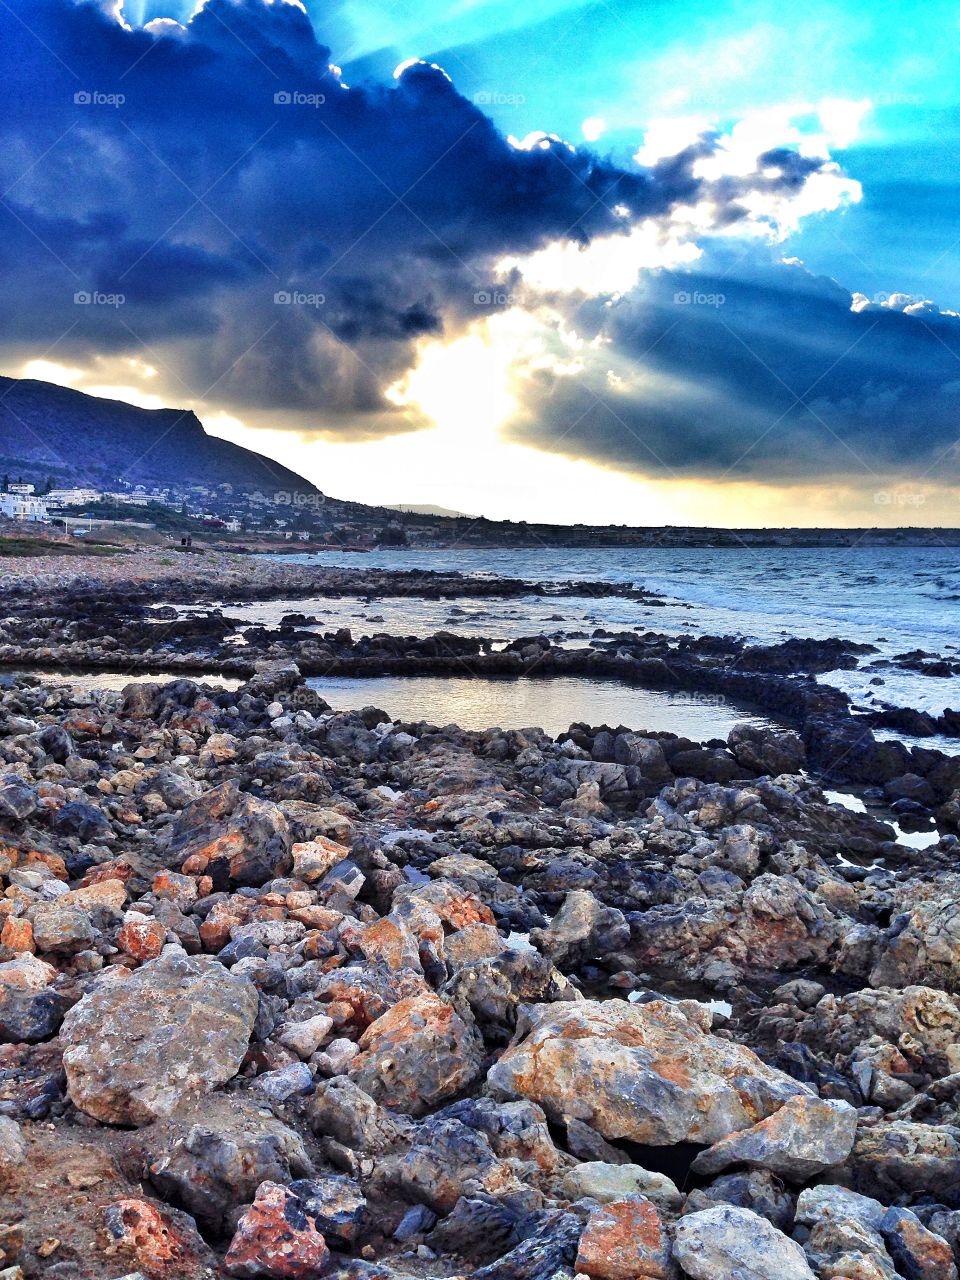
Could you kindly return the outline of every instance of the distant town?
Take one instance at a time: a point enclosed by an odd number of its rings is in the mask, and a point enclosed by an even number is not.
[[[238,549],[298,551],[350,550],[361,552],[377,547],[441,548],[446,547],[678,547],[960,545],[960,529],[729,529],[685,527],[555,525],[490,519],[409,507],[379,507],[328,497],[315,490],[277,491],[231,483],[150,485],[118,482],[114,488],[62,487],[3,476],[0,486],[0,516],[6,537],[28,528],[31,535],[105,542],[153,541],[213,543]]]

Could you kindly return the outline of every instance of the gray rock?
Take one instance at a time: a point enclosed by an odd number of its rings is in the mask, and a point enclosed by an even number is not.
[[[764,1218],[749,1210],[725,1205],[704,1210],[682,1218],[677,1226],[674,1247],[674,1256],[692,1280],[797,1280],[816,1280],[800,1246],[776,1229]]]
[[[636,1164],[608,1164],[596,1161],[579,1164],[564,1176],[562,1185],[565,1195],[570,1199],[590,1198],[604,1204],[641,1194],[663,1210],[676,1211],[682,1206],[684,1197],[671,1179],[664,1174],[647,1170]]]
[[[77,1107],[103,1122],[139,1126],[171,1112],[189,1093],[208,1093],[237,1074],[257,1015],[258,997],[252,984],[208,959],[172,951],[140,967],[127,978],[105,978],[67,1014],[60,1032],[69,1095]]]
[[[789,1100],[775,1113],[751,1128],[729,1136],[698,1155],[692,1165],[692,1171],[701,1176],[716,1174],[734,1163],[765,1168],[791,1181],[804,1181],[845,1160],[852,1149],[857,1129],[857,1111],[846,1102],[825,1100],[808,1096],[799,1096]]]
[[[575,889],[568,893],[560,910],[546,929],[531,931],[530,942],[560,967],[591,960],[621,949],[630,941],[630,929],[622,912],[605,906],[587,889]]]
[[[168,1119],[144,1130],[143,1146],[149,1179],[163,1198],[189,1211],[209,1231],[218,1236],[227,1228],[230,1210],[252,1201],[261,1181],[285,1182],[312,1174],[313,1168],[299,1135],[273,1116],[240,1097],[217,1094],[187,1103]]]

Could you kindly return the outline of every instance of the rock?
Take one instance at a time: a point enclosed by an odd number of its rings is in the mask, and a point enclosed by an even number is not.
[[[592,1127],[573,1117],[564,1116],[567,1150],[581,1161],[590,1162],[597,1162],[613,1165],[630,1163],[629,1156],[621,1150],[609,1143]]]
[[[332,1240],[342,1246],[352,1245],[358,1238],[367,1213],[367,1203],[357,1183],[342,1175],[323,1174],[291,1183],[288,1189],[300,1199],[306,1214],[328,1241]]]
[[[943,876],[934,884],[912,886],[903,912],[892,920],[878,946],[876,963],[868,978],[872,987],[905,987],[923,984],[955,992],[960,991],[960,876]]]
[[[37,989],[0,984],[0,1043],[36,1043],[48,1039],[55,1034],[60,1026],[69,1002],[63,994],[53,989]]]
[[[559,966],[579,963],[600,957],[621,949],[630,941],[630,929],[622,912],[613,908],[605,907],[588,889],[576,889],[568,893],[560,910],[546,929],[531,931],[530,942]]]
[[[144,1276],[156,1280],[175,1275],[186,1280],[199,1280],[208,1273],[207,1266],[212,1259],[189,1218],[171,1211],[162,1211],[144,1199],[128,1197],[110,1204],[103,1212],[104,1233],[109,1241],[104,1253],[112,1257],[118,1254],[135,1265]]]
[[[501,1198],[521,1193],[523,1189],[511,1167],[495,1155],[486,1136],[455,1119],[440,1116],[432,1118],[419,1126],[409,1150],[391,1166],[390,1180],[409,1198],[424,1202],[438,1213],[449,1213],[461,1197],[484,1193]]]
[[[309,1105],[310,1122],[318,1134],[328,1135],[347,1147],[359,1152],[379,1155],[392,1149],[410,1132],[410,1121],[387,1111],[348,1077],[339,1077],[317,1086]]]
[[[144,964],[128,978],[103,980],[67,1013],[60,1033],[69,1093],[76,1106],[105,1123],[142,1125],[171,1112],[188,1093],[209,1092],[235,1075],[245,1053],[258,1009],[257,993],[250,982],[206,958],[172,954]]]
[[[748,1210],[724,1205],[704,1210],[684,1217],[677,1225],[673,1255],[687,1274],[695,1280],[798,1280],[816,1280],[800,1246],[776,1229],[764,1218]]]
[[[8,1175],[12,1174],[26,1159],[27,1145],[20,1127],[14,1120],[4,1115],[0,1115],[0,1186]]]
[[[693,1172],[700,1176],[716,1174],[733,1164],[746,1164],[753,1167],[763,1167],[791,1181],[802,1182],[845,1160],[852,1149],[857,1129],[857,1111],[846,1102],[825,1100],[808,1096],[799,1096],[789,1100],[775,1113],[751,1128],[732,1134],[699,1154],[691,1166]]]
[[[310,841],[295,843],[292,848],[292,873],[295,878],[302,880],[309,884],[322,880],[332,868],[350,858],[350,848],[326,837],[318,835]]]
[[[794,1220],[794,1200],[777,1178],[766,1169],[752,1169],[722,1176],[701,1189],[695,1189],[689,1193],[684,1208],[687,1213],[708,1208],[717,1203],[724,1203],[751,1210],[765,1218],[781,1231],[788,1231]]]
[[[738,764],[757,773],[775,777],[781,774],[795,774],[800,772],[806,761],[806,753],[801,736],[792,730],[772,730],[759,728],[746,724],[738,724],[730,731],[727,741],[730,750]]]
[[[636,1164],[612,1164],[592,1161],[580,1164],[566,1173],[562,1183],[564,1194],[570,1199],[591,1198],[603,1204],[637,1196],[643,1196],[662,1210],[677,1211],[683,1205],[683,1196],[671,1179],[662,1173],[649,1171]]]
[[[303,1095],[311,1092],[313,1085],[313,1076],[309,1067],[302,1061],[275,1070],[266,1072],[256,1078],[253,1087],[273,1103],[282,1104],[295,1095]]]
[[[683,1141],[712,1143],[769,1116],[791,1098],[808,1092],[784,1074],[766,1066],[749,1049],[707,1033],[704,1023],[710,1012],[702,1009],[702,1018],[665,1000],[636,1005],[614,1001],[534,1006],[512,1044],[488,1074],[488,1086],[500,1097],[527,1097],[540,1103],[554,1120],[568,1114],[588,1122],[609,1140],[626,1139],[650,1145],[671,1145]]]
[[[934,1194],[950,1207],[960,1206],[960,1129],[952,1125],[931,1125],[900,1120],[859,1129],[849,1163],[854,1188],[867,1194],[874,1192],[883,1198],[906,1199],[923,1193]]]
[[[215,1094],[187,1102],[168,1119],[143,1130],[148,1179],[164,1198],[186,1209],[212,1234],[219,1237],[233,1208],[252,1201],[261,1182],[272,1181],[284,1183],[313,1174],[312,1165],[299,1135],[282,1122],[240,1097]]]
[[[669,1280],[677,1275],[677,1268],[671,1260],[670,1242],[655,1205],[643,1196],[613,1201],[591,1211],[580,1239],[576,1263],[576,1272],[596,1280]]]
[[[368,1027],[359,1041],[360,1053],[349,1066],[349,1076],[372,1097],[388,1106],[412,1115],[421,1115],[471,1084],[480,1073],[484,1047],[474,1026],[466,1022],[453,1006],[430,992],[401,1000]]]
[[[878,1224],[889,1253],[896,1265],[899,1273],[908,1280],[957,1280],[958,1273],[949,1243],[940,1236],[927,1229],[910,1209],[891,1207]]]
[[[819,1052],[841,1055],[851,1055],[860,1044],[872,1036],[880,1036],[910,1058],[919,1069],[941,1076],[960,1070],[960,1006],[945,992],[924,986],[909,986],[901,990],[864,988],[839,997],[827,994],[800,1027],[800,1038]]]
[[[549,1280],[553,1277],[567,1274],[576,1257],[583,1224],[573,1213],[553,1212],[542,1216],[535,1231],[508,1253],[496,1261],[474,1271],[471,1280]]]
[[[278,1035],[279,1042],[305,1060],[309,1059],[319,1048],[333,1028],[333,1020],[325,1014],[319,1014],[299,1022],[286,1023]]]
[[[31,919],[34,940],[39,952],[68,955],[87,949],[95,940],[97,934],[86,911],[74,906],[57,902],[35,908]]]
[[[292,1190],[267,1180],[258,1187],[255,1201],[241,1218],[224,1260],[225,1269],[231,1276],[248,1277],[252,1280],[314,1280],[327,1266],[329,1254],[324,1238],[308,1215],[303,1202]]]
[[[134,919],[128,919],[120,929],[117,940],[120,948],[133,959],[143,962],[157,958],[165,945],[167,930],[158,920],[140,916]]]
[[[170,855],[188,870],[197,865],[204,871],[222,864],[233,884],[255,886],[287,873],[292,865],[289,830],[284,814],[275,804],[241,792],[235,782],[227,782],[209,791],[205,792],[181,810],[172,828],[170,840]]]
[[[850,1275],[868,1280],[895,1280],[895,1271],[878,1228],[887,1210],[877,1201],[840,1186],[825,1184],[801,1191],[796,1208],[796,1222],[810,1228],[805,1248],[809,1260],[821,1275]]]

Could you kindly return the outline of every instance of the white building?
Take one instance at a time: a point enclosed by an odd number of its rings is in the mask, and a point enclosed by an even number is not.
[[[31,483],[25,483],[20,482],[8,484],[8,492],[13,494],[24,495],[33,495],[35,492],[35,486]]]
[[[0,493],[0,512],[5,518],[23,521],[47,521],[48,515],[46,500],[33,495],[13,492]]]
[[[93,504],[99,502],[102,496],[100,492],[91,488],[81,488],[52,489],[46,496],[47,504],[54,506],[73,506]]]
[[[236,533],[241,531],[241,520],[234,518],[230,518],[225,523],[225,527],[228,532]]]

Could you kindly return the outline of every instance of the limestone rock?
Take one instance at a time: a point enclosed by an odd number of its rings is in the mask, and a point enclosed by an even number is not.
[[[672,1259],[670,1242],[655,1205],[642,1196],[610,1202],[592,1211],[580,1239],[575,1271],[596,1280],[670,1280],[678,1274]]]
[[[607,1203],[641,1195],[661,1209],[677,1212],[683,1203],[683,1196],[671,1179],[664,1174],[647,1170],[636,1164],[609,1164],[598,1161],[589,1161],[578,1165],[563,1177],[563,1192],[572,1200],[588,1198]]]
[[[142,1125],[171,1112],[188,1093],[209,1092],[235,1075],[245,1053],[258,1009],[258,995],[250,982],[206,958],[172,954],[144,964],[127,979],[105,979],[68,1012],[60,1033],[70,1098],[80,1109],[106,1123]]]
[[[735,1163],[765,1168],[791,1181],[804,1181],[845,1160],[852,1149],[857,1129],[857,1111],[846,1102],[825,1100],[808,1096],[799,1096],[789,1100],[775,1113],[751,1128],[731,1135],[698,1154],[691,1168],[698,1175],[713,1175]]]
[[[349,1074],[369,1095],[389,1107],[414,1115],[422,1115],[472,1083],[480,1073],[484,1048],[476,1028],[457,1013],[453,1006],[431,992],[402,999],[368,1027],[359,1041],[360,1053],[350,1065]]]
[[[764,1218],[748,1210],[724,1205],[701,1211],[682,1218],[677,1226],[673,1253],[686,1274],[696,1280],[798,1280],[816,1280],[800,1246],[776,1229]]]
[[[789,1099],[809,1092],[790,1078],[762,1063],[751,1051],[735,1043],[709,1034],[703,1021],[697,1021],[693,1011],[662,1000],[637,1005],[614,1001],[537,1006],[528,1011],[529,1021],[488,1075],[488,1086],[502,1097],[527,1097],[540,1103],[554,1120],[569,1114],[590,1124],[609,1140],[626,1139],[650,1145],[671,1145],[683,1141],[713,1143],[772,1114]]]

